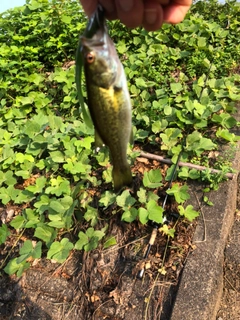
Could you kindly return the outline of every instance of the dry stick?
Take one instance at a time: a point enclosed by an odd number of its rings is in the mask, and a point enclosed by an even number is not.
[[[204,238],[205,239],[201,240],[194,241],[194,243],[199,243],[206,242],[207,238],[207,230],[205,218],[204,211],[203,213],[202,207],[195,191],[194,190],[194,194],[196,199],[198,203],[199,209],[202,215],[203,222],[204,226]]]
[[[5,258],[2,262],[0,266],[0,270],[2,269],[5,263],[11,254],[13,250],[16,246],[23,235],[26,229],[24,228],[18,236],[16,241],[14,243],[11,248],[8,252],[6,257]]]
[[[191,163],[185,162],[181,162],[181,160],[178,164],[178,165],[183,167],[187,167],[198,170],[202,171],[205,170],[210,170],[211,173],[215,173],[222,174],[229,179],[233,179],[235,175],[234,173],[224,173],[221,171],[216,169],[210,168],[208,168],[204,166],[196,165]],[[142,157],[153,160],[156,160],[163,163],[169,164],[173,164],[172,160],[167,158],[150,153],[141,152],[140,155]]]
[[[239,293],[239,292],[228,279],[225,275],[224,278],[232,288],[235,292]]]

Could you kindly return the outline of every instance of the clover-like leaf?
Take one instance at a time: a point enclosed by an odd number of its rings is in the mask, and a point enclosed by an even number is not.
[[[135,198],[131,196],[129,191],[128,190],[124,190],[121,195],[117,196],[116,201],[117,201],[117,205],[123,208],[124,210],[129,209],[135,204],[136,200]]]
[[[168,193],[166,194],[172,195],[174,196],[177,203],[182,203],[189,199],[190,197],[189,193],[188,192],[188,186],[186,185],[181,186],[178,184],[174,184],[171,189],[166,191]]]
[[[0,228],[0,244],[4,243],[9,235],[10,235],[10,230],[9,232],[8,228],[6,224],[3,224]]]
[[[47,258],[50,259],[56,260],[57,262],[62,263],[66,260],[69,255],[70,251],[72,250],[74,246],[67,238],[63,238],[60,242],[58,241],[53,242],[51,245],[47,254]]]
[[[198,212],[194,210],[192,205],[188,205],[185,209],[183,206],[179,205],[178,207],[180,215],[184,216],[184,217],[190,221],[192,221],[197,217],[199,216],[199,212]]]
[[[157,188],[163,185],[162,184],[161,182],[162,180],[162,175],[159,169],[152,169],[148,172],[144,172],[143,183],[144,186],[150,188]]]

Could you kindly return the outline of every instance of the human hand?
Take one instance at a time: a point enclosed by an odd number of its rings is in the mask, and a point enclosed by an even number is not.
[[[184,18],[192,3],[192,0],[98,0],[80,0],[81,3],[87,15],[91,15],[96,9],[99,2],[105,9],[107,18],[111,20],[118,19],[128,27],[130,28],[134,28],[139,26],[143,26],[147,31],[153,31],[157,30],[161,27],[164,22],[174,24],[181,22]]]

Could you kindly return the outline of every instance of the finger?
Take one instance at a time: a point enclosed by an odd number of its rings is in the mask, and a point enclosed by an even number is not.
[[[80,4],[81,3],[84,10],[89,17],[96,9],[97,5],[97,0],[80,0]]]
[[[145,3],[144,13],[143,22],[143,27],[148,31],[155,31],[161,28],[161,27],[163,23],[163,11],[162,6],[158,3],[160,2],[156,1],[152,0]]]
[[[132,28],[138,27],[138,26],[142,24],[143,18],[144,8],[143,1],[141,0],[115,0],[115,3],[117,11],[118,17],[122,23],[124,23],[127,27]]]
[[[192,2],[191,0],[176,0],[165,7],[164,6],[164,11],[163,18],[164,22],[175,24],[180,23],[184,18],[186,14],[191,6]]]
[[[171,0],[156,0],[156,2],[157,2],[161,5],[168,5],[169,4]]]
[[[116,6],[114,0],[101,0],[99,1],[101,5],[102,5],[105,10],[106,14],[106,17],[111,20],[116,19],[117,19],[117,11]]]

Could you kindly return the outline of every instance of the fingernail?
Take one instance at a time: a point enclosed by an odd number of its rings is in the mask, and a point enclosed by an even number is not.
[[[120,0],[119,3],[120,6],[122,10],[126,12],[130,11],[133,7],[134,3],[134,0]]]
[[[145,15],[144,20],[149,24],[154,24],[156,22],[157,18],[157,11],[153,9],[146,9],[145,11]]]

